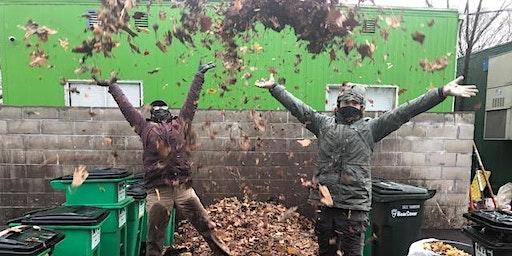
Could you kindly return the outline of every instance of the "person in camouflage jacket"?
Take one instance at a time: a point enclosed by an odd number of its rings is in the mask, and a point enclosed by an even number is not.
[[[323,205],[318,208],[316,219],[316,230],[319,246],[319,255],[336,255],[337,251],[343,255],[357,256],[362,254],[364,243],[364,232],[368,224],[368,213],[371,207],[371,157],[375,144],[415,116],[430,109],[440,103],[448,96],[470,97],[477,94],[476,85],[464,86],[458,84],[464,78],[460,77],[441,88],[431,90],[419,97],[379,116],[375,119],[363,118],[363,114],[365,106],[365,88],[361,86],[343,86],[342,91],[337,100],[337,106],[334,117],[319,113],[285,90],[284,86],[276,84],[272,77],[268,80],[258,80],[255,84],[259,87],[269,89],[270,93],[316,136],[319,150],[316,162],[316,169],[313,176],[313,185],[318,184],[327,187],[332,197],[332,205]],[[313,189],[310,198],[318,197],[318,191]]]

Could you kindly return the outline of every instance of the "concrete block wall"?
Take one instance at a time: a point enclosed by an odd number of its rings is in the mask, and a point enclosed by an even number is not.
[[[73,168],[79,164],[91,166],[117,166],[138,172],[141,168],[142,156],[141,143],[118,109],[100,108],[64,108],[12,107],[2,106],[0,110],[0,227],[7,220],[33,209],[58,205],[64,201],[62,193],[51,190],[49,179],[72,173]],[[192,157],[194,186],[203,203],[207,205],[219,198],[249,194],[259,200],[270,200],[279,201],[289,206],[298,206],[303,213],[310,215],[312,211],[306,202],[308,192],[300,184],[300,175],[311,175],[314,169],[316,146],[313,136],[288,112],[280,111],[256,112],[265,121],[264,129],[256,129],[252,111],[241,111],[203,110],[197,113],[193,125],[198,136],[199,147]],[[426,216],[425,227],[436,228],[458,227],[463,222],[462,215],[466,208],[467,188],[469,184],[474,117],[472,113],[426,113],[418,116],[379,143],[374,152],[373,177],[389,179],[439,190],[434,198],[426,202]],[[312,139],[313,143],[306,148],[296,141],[306,138]]]

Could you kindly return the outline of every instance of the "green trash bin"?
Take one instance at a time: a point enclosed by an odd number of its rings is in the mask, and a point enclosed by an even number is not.
[[[43,228],[31,226],[15,226],[16,231],[12,229],[8,229],[0,232],[0,256],[8,255],[13,256],[21,255],[42,256],[53,255],[54,246],[63,240],[65,236],[59,232]]]
[[[88,205],[92,206],[109,205],[117,204],[123,202],[126,198],[126,181],[131,178],[131,173],[124,169],[102,168],[98,168],[90,171],[87,179],[78,187],[72,189],[71,185],[73,177],[69,175],[54,179],[50,183],[53,188],[57,190],[65,190],[66,205]]]
[[[108,216],[102,226],[101,239],[100,247],[102,252],[108,252],[107,256],[108,255],[117,256],[127,256],[127,220],[128,206],[134,202],[134,199],[128,195],[124,201],[118,204],[106,205],[100,205],[96,207],[101,208],[108,212]]]
[[[407,255],[409,247],[416,239],[419,233],[423,218],[423,205],[425,200],[432,198],[435,194],[435,190],[428,190],[424,188],[407,185],[388,181],[374,180],[372,185],[372,231],[376,236],[372,244],[372,256]]]
[[[174,207],[171,213],[169,221],[166,229],[165,234],[164,246],[170,246],[172,245],[174,241],[174,237],[176,210]]]
[[[127,256],[139,256],[141,248],[141,243],[144,217],[146,213],[146,197],[147,195],[142,183],[134,183],[128,185],[127,191],[127,195],[134,198],[134,202],[128,205],[127,228]]]
[[[101,242],[102,227],[108,215],[106,210],[94,207],[80,206],[60,206],[55,208],[33,211],[19,218],[9,221],[9,226],[28,225],[34,225],[61,232],[65,235],[65,239],[58,243],[54,248],[53,256],[101,256],[99,243]],[[107,253],[102,255],[112,255]]]

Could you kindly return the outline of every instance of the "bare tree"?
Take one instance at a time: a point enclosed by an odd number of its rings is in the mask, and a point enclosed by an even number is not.
[[[496,45],[511,41],[512,39],[512,35],[510,32],[512,24],[511,25],[510,10],[508,8],[512,3],[510,0],[503,1],[499,9],[490,11],[483,10],[482,5],[483,0],[478,0],[478,4],[475,12],[470,12],[470,2],[474,2],[476,1],[466,0],[463,20],[460,24],[459,30],[458,51],[458,56],[463,56],[463,63],[461,75],[467,77],[469,69],[470,57],[472,52],[484,49]],[[455,109],[460,110],[462,102],[459,98],[456,102]]]

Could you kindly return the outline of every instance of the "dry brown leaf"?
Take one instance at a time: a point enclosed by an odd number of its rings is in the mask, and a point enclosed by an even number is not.
[[[103,144],[106,145],[112,145],[113,140],[111,140],[113,139],[109,137],[105,137],[103,140]]]
[[[323,185],[319,185],[319,190],[321,198],[320,202],[324,204],[327,206],[332,206],[333,204],[333,200],[330,193],[329,189],[325,186]]]
[[[420,42],[418,43],[423,44],[425,39],[425,34],[421,32],[417,31],[415,31],[415,32],[411,34],[412,39],[415,41]]]
[[[386,24],[390,27],[395,29],[399,27],[400,27],[400,19],[398,17],[394,16],[388,16],[384,19],[386,20]]]
[[[262,132],[266,131],[267,121],[262,117],[261,113],[256,112],[256,111],[251,109],[249,113],[254,125],[256,129]]]
[[[71,186],[74,187],[78,187],[82,185],[83,183],[87,178],[89,174],[85,165],[80,165],[76,168],[75,169],[73,174],[73,178]]]
[[[375,44],[371,43],[367,40],[366,41],[364,44],[360,44],[357,49],[360,55],[362,60],[364,60],[365,57],[367,57],[373,60],[373,55],[375,51],[376,47]]]
[[[167,13],[164,11],[160,10],[159,13],[159,19],[162,21],[166,20],[167,17]]]
[[[59,39],[59,43],[62,48],[64,48],[65,52],[66,51],[68,50],[69,42],[67,38],[61,39],[59,37],[58,41]]]
[[[380,34],[382,38],[386,41],[388,40],[389,34],[388,30],[383,28],[380,29]]]
[[[30,60],[29,65],[32,67],[40,67],[47,66],[48,59],[49,57],[44,51],[40,49],[36,49],[36,50],[32,52],[30,56]]]
[[[232,9],[234,12],[239,13],[243,6],[242,1],[243,0],[233,0],[233,4]]]
[[[310,139],[304,139],[302,140],[297,140],[298,143],[301,144],[302,147],[308,147],[312,142],[312,140]]]
[[[239,142],[240,148],[244,151],[248,151],[252,148],[251,144],[251,140],[250,139],[247,135],[243,134],[240,138]]]
[[[156,45],[163,53],[166,53],[167,52],[167,48],[166,44],[165,44],[160,41],[158,41],[157,40]]]
[[[351,38],[347,38],[344,42],[344,51],[346,55],[348,55],[352,49],[356,46],[355,41]]]
[[[445,56],[441,56],[436,59],[435,62],[431,62],[427,59],[420,60],[420,62],[419,63],[423,70],[427,72],[433,72],[442,70],[446,68],[448,64],[448,58]]]

